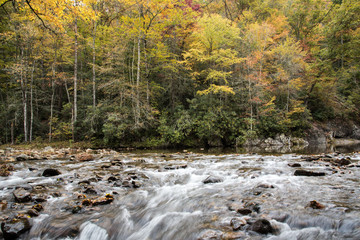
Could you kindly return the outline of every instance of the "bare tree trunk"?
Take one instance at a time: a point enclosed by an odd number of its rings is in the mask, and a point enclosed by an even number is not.
[[[34,118],[33,101],[33,82],[34,78],[35,64],[35,60],[33,60],[32,72],[31,76],[30,93],[30,125],[30,132],[29,141],[32,142],[33,134],[33,122]]]
[[[131,65],[131,76],[130,80],[131,82],[131,86],[133,90],[131,94],[132,98],[132,107],[134,114],[134,119],[135,125],[137,122],[137,115],[135,106],[136,104],[136,93],[134,79],[134,72],[135,58],[136,44],[136,40],[134,37],[133,49],[133,53]]]
[[[77,17],[75,17],[75,24],[74,28],[75,34],[75,41],[74,66],[74,103],[73,110],[72,129],[72,138],[74,142],[75,140],[75,127],[77,120],[77,84],[78,60],[78,36],[77,21]],[[75,6],[77,6],[77,0],[75,0]]]
[[[57,45],[55,45],[55,49],[54,60],[52,66],[52,80],[51,84],[52,90],[51,104],[50,109],[50,114],[49,131],[49,142],[53,141],[52,140],[52,131],[53,113],[54,102],[55,90],[55,85],[56,69],[57,51]]]
[[[252,97],[251,86],[251,81],[249,75],[248,78],[248,92],[249,96],[250,110],[250,130],[253,130],[253,112],[252,99],[251,101]],[[249,66],[247,66],[248,74],[248,76],[250,72],[249,70]]]
[[[26,77],[24,77],[24,69],[23,71],[24,65],[24,59],[23,61],[24,55],[24,51],[22,46],[21,51],[21,64],[20,79],[22,92],[23,108],[23,116],[24,134],[24,141],[26,142],[28,141],[27,116],[27,92],[26,85],[27,85],[26,81]]]
[[[96,102],[96,72],[95,68],[96,54],[96,48],[95,44],[96,34],[96,22],[94,19],[93,24],[94,22],[93,37],[93,64],[92,68],[93,76],[93,107],[95,110]]]
[[[141,29],[141,24],[139,22],[139,34],[138,36],[137,51],[138,55],[137,64],[137,70],[136,89],[136,120],[135,125],[137,126],[139,125],[140,111],[140,73],[141,55],[141,34],[142,36]],[[140,5],[139,17],[139,21],[140,22],[141,21],[142,13],[142,5]]]
[[[11,144],[14,145],[14,120],[12,120],[11,123]]]

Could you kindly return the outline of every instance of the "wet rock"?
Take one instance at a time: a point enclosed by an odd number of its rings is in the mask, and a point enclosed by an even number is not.
[[[20,203],[28,202],[32,200],[31,193],[23,188],[20,188],[16,189],[13,193],[14,196],[16,201]]]
[[[5,222],[1,223],[1,229],[3,233],[3,236],[5,240],[15,239],[19,238],[20,235],[26,232],[31,229],[31,224],[28,218],[16,218]]]
[[[262,234],[266,234],[274,232],[273,231],[273,229],[269,221],[265,219],[258,219],[252,224],[250,229],[255,232]]]
[[[28,215],[32,217],[36,217],[40,215],[38,211],[34,209],[29,209],[27,212]]]
[[[39,203],[46,202],[47,200],[47,196],[42,194],[41,194],[34,196],[33,199],[35,202],[35,203]]]
[[[316,172],[304,170],[296,170],[294,173],[295,176],[324,176],[327,175],[323,172]]]
[[[338,159],[334,161],[334,165],[335,164],[339,166],[346,166],[351,164],[352,163],[349,159],[341,158],[343,159]]]
[[[288,166],[291,167],[296,168],[297,167],[301,167],[301,164],[297,163],[291,163],[293,164],[289,163]]]
[[[29,156],[25,154],[21,154],[16,157],[16,161],[25,161],[29,159]]]
[[[114,198],[112,195],[108,194],[104,197],[98,198],[92,201],[92,205],[94,206],[101,205],[111,204],[109,203],[113,202]]]
[[[196,239],[199,240],[218,240],[222,239],[223,235],[224,234],[220,231],[212,230],[207,230],[200,234],[200,236]]]
[[[35,171],[39,169],[35,168],[29,167],[28,170],[31,171]]]
[[[237,209],[237,213],[244,215],[248,215],[252,213],[252,210],[245,208],[239,208],[241,209]]]
[[[94,160],[94,156],[91,154],[86,153],[82,153],[82,154],[77,155],[77,160],[80,161],[90,161]]]
[[[81,185],[89,185],[90,183],[90,181],[86,180],[81,180],[83,181],[79,181],[78,184]]]
[[[83,192],[86,194],[95,194],[93,195],[97,194],[97,192],[94,188],[93,186],[87,186],[85,190]]]
[[[310,156],[306,157],[302,157],[302,160],[310,162],[312,161],[316,161],[320,159],[320,156]]]
[[[102,165],[101,168],[104,169],[108,169],[113,165]]]
[[[204,180],[203,181],[204,184],[217,183],[218,183],[223,181],[221,178],[213,176],[210,176],[208,177]]]
[[[249,202],[245,204],[245,208],[248,208],[253,210],[254,212],[259,213],[261,208],[259,203],[253,202]]]
[[[42,176],[47,177],[56,176],[61,174],[61,172],[59,170],[50,168],[49,169],[45,169],[42,175]]]
[[[88,206],[92,205],[92,201],[89,199],[85,199],[81,201],[83,202],[81,204],[84,206]]]
[[[77,214],[77,213],[81,212],[82,208],[82,206],[78,205],[76,206],[74,206],[71,211],[72,211],[73,214]]]
[[[106,180],[109,182],[113,182],[118,180],[115,176],[111,176]]]
[[[309,201],[311,202],[306,206],[314,209],[324,209],[325,207],[324,205],[314,200],[313,201]]]
[[[273,185],[264,183],[262,184],[257,185],[257,188],[266,188],[264,189],[271,188],[275,188]]]
[[[187,168],[187,165],[185,164],[183,165],[169,165],[164,167],[164,169],[168,170],[172,170],[183,169]]]
[[[4,176],[5,177],[11,175],[11,171],[14,171],[14,167],[12,165],[6,164],[1,164],[0,167],[0,176]]]
[[[2,200],[0,203],[0,210],[3,211],[6,209],[7,209],[8,202],[6,200]]]
[[[43,210],[43,206],[41,204],[37,204],[33,206],[32,209],[34,209],[39,212],[41,212]]]
[[[130,180],[126,180],[122,182],[122,186],[126,188],[137,188],[141,187],[141,185],[139,181]]]
[[[54,197],[60,197],[63,195],[59,192],[55,192],[50,194]]]
[[[236,231],[240,230],[241,228],[247,224],[246,220],[238,218],[233,218],[232,220],[231,218],[230,224],[233,230]]]

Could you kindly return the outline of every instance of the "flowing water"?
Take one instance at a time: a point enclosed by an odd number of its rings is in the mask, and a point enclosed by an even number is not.
[[[301,160],[301,156],[293,154],[273,155],[243,154],[225,154],[220,155],[184,153],[177,153],[164,155],[157,153],[125,153],[114,163],[114,158],[110,156],[88,162],[82,162],[66,160],[49,160],[16,162],[13,174],[8,177],[0,177],[0,199],[7,200],[10,206],[1,213],[7,216],[18,207],[14,202],[12,194],[16,186],[30,187],[35,194],[45,194],[48,199],[42,204],[44,209],[38,217],[34,218],[31,230],[21,236],[20,239],[58,239],[101,240],[122,239],[133,240],[162,239],[166,240],[221,239],[360,239],[360,170],[359,166],[360,154],[348,154],[337,157],[351,157],[354,167],[335,171],[330,163],[321,161],[309,162]],[[111,204],[85,207],[73,214],[72,207],[80,204],[79,194],[86,188],[78,182],[89,180],[85,185],[93,187],[97,194],[90,192],[87,197],[98,197],[110,192],[115,198]],[[276,231],[266,235],[251,231],[250,224],[260,218],[268,219]],[[293,163],[300,163],[302,169],[326,173],[326,176],[314,177],[294,176],[295,169],[287,165]],[[55,168],[61,171],[61,175],[50,177],[40,176],[45,168]],[[314,209],[307,206],[312,199],[324,205],[325,209]],[[235,232],[230,223],[233,218],[245,224]],[[253,211],[248,215],[242,215],[235,210],[240,208],[247,208]],[[203,183],[210,175],[214,183]],[[123,185],[129,179],[131,187]]]

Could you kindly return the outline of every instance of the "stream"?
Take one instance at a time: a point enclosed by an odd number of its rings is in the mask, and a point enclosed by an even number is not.
[[[302,239],[360,239],[360,153],[329,153],[312,159],[313,155],[285,154],[274,155],[264,154],[212,154],[186,152],[170,153],[122,153],[111,151],[106,153],[93,153],[94,158],[87,161],[80,161],[70,154],[45,160],[28,160],[8,162],[15,167],[10,176],[0,177],[0,196],[2,210],[1,215],[3,223],[21,214],[26,215],[34,205],[40,203],[43,209],[39,209],[39,216],[28,217],[32,228],[17,236],[16,239],[116,240],[149,240],[162,239],[166,240],[245,239],[297,240]],[[14,192],[18,188],[22,188],[31,194],[31,200],[20,203],[14,200]],[[297,170],[305,170],[309,172],[324,173],[325,176],[298,176],[293,174]],[[44,169],[57,169],[60,174],[47,177],[43,176]],[[343,164],[339,159],[348,159],[351,164]],[[259,221],[265,225],[257,229]],[[4,234],[0,238],[11,239]]]

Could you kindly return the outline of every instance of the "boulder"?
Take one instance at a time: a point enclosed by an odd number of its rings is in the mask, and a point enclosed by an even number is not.
[[[223,181],[221,178],[213,176],[210,176],[208,177],[204,180],[203,181],[204,184],[217,183],[218,183]]]
[[[20,235],[26,232],[31,229],[31,224],[28,218],[16,218],[8,221],[3,222],[1,225],[1,229],[3,233],[3,236],[5,240],[15,239],[19,238]]]
[[[16,201],[20,203],[28,202],[32,200],[31,193],[23,188],[20,188],[16,189],[13,193],[14,196]]]
[[[42,176],[47,177],[56,176],[61,174],[62,173],[58,170],[57,169],[53,169],[49,168],[50,169],[45,169],[42,175]]]
[[[273,231],[273,229],[269,221],[265,219],[257,219],[251,226],[251,230],[261,234],[265,234],[272,233]]]
[[[87,186],[85,190],[83,192],[86,194],[92,194],[96,195],[97,193],[97,192],[93,186]]]
[[[295,176],[324,176],[327,175],[323,172],[316,172],[304,170],[296,170],[294,173]]]
[[[27,212],[27,214],[31,217],[36,217],[40,215],[38,211],[34,209],[29,209]]]
[[[77,160],[80,161],[90,161],[94,160],[94,156],[91,154],[86,153],[82,153],[82,154],[77,155]]]
[[[25,154],[21,154],[16,157],[16,161],[25,161],[29,159],[29,156]]]
[[[108,194],[104,197],[98,198],[92,201],[92,205],[94,206],[101,205],[111,204],[109,203],[113,202],[114,198],[112,195]]]
[[[37,204],[33,206],[32,209],[34,209],[39,212],[43,210],[43,206],[41,204]]]

